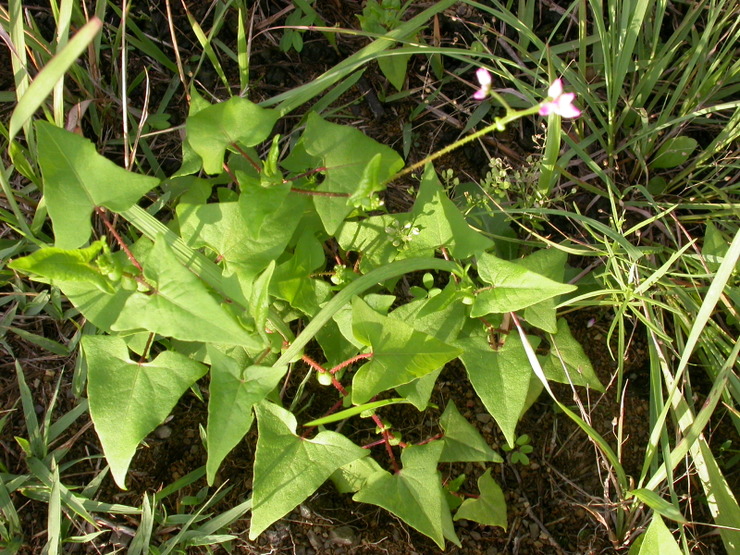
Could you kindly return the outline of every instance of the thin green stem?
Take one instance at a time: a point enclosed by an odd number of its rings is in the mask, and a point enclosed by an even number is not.
[[[431,162],[462,146],[483,136],[491,132],[504,130],[506,125],[522,117],[535,114],[539,112],[540,104],[525,110],[517,111],[507,110],[507,114],[500,118],[496,118],[494,123],[470,135],[466,136],[426,157],[420,161],[409,166],[403,169],[392,176],[383,183],[383,186],[403,176],[413,172]]]

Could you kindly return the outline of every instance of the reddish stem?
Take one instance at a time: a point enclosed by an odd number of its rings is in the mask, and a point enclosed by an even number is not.
[[[363,449],[369,449],[373,447],[377,446],[385,442],[385,439],[380,439],[362,446]]]
[[[415,445],[423,445],[440,439],[445,436],[444,435],[443,433],[440,433],[436,435],[426,439]]]
[[[239,184],[235,175],[230,169],[228,165],[224,162],[223,164],[223,168],[229,175],[231,179],[234,184]]]
[[[335,374],[344,368],[354,363],[354,362],[372,357],[372,353],[363,353],[365,354],[360,354],[345,361],[339,364],[330,370],[328,371],[332,374]]]
[[[325,373],[328,371],[310,357],[305,354],[302,356],[302,360],[316,371],[318,372]]]
[[[319,167],[302,173],[285,180],[284,182],[292,182],[297,180],[320,172],[327,171],[328,168],[324,167]]]
[[[377,414],[373,414],[372,417],[373,420],[381,431],[388,455],[391,461],[392,466],[395,473],[401,472],[397,462],[391,446],[390,441],[393,437],[393,436],[386,428],[384,424],[380,418]]]
[[[337,390],[339,391],[342,396],[346,397],[350,394],[348,392],[336,378],[336,377],[332,375],[332,383]]]
[[[101,207],[96,207],[95,212],[100,216],[102,221],[106,227],[113,236],[120,247],[126,254],[131,263],[141,272],[143,273],[143,269],[141,265],[135,257],[109,220],[106,215],[106,211]]]
[[[236,143],[232,143],[232,147],[242,156],[248,161],[257,172],[257,173],[261,173],[262,167],[256,162]]]

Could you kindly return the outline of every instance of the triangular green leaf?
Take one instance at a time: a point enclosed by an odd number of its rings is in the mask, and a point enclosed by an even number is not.
[[[125,343],[121,338],[109,336],[84,336],[81,342],[88,369],[88,396],[91,416],[113,476],[118,486],[125,490],[125,476],[131,460],[139,443],[165,419],[185,391],[208,371],[206,367],[177,353],[167,351],[160,353],[152,362],[137,362],[130,360]]]
[[[329,431],[320,432],[312,439],[301,438],[295,434],[297,424],[294,416],[286,410],[274,404],[264,401],[255,407],[257,415],[259,435],[256,450],[254,468],[252,519],[249,536],[252,540],[273,523],[289,512],[315,491],[339,468],[357,459],[367,456],[369,452],[354,444],[341,434]]]
[[[25,273],[44,277],[55,283],[62,281],[70,281],[94,284],[99,290],[109,293],[113,293],[114,289],[112,281],[102,272],[100,267],[93,262],[100,254],[103,249],[105,240],[100,239],[87,248],[71,250],[52,247],[43,248],[25,257],[14,260],[8,264],[9,268]]]
[[[287,367],[279,368],[256,366],[242,367],[234,360],[214,348],[209,347],[208,352],[211,362],[209,393],[207,432],[207,442],[208,458],[206,468],[208,483],[212,485],[217,471],[222,461],[246,434],[251,426],[253,418],[252,411],[253,406],[261,401],[275,388],[286,371]]]
[[[352,303],[353,315],[353,331],[356,339],[366,345],[371,346],[373,354],[371,361],[362,366],[354,376],[352,393],[353,403],[358,404],[366,402],[377,393],[410,382],[439,368],[459,355],[461,351],[427,334],[417,331],[406,323],[378,314],[359,298],[355,298]]]
[[[563,282],[568,254],[555,248],[537,250],[525,258],[516,261],[526,269],[532,271],[558,283]],[[555,333],[557,329],[555,308],[557,297],[551,297],[543,301],[525,308],[523,315],[528,323],[550,333]]]
[[[437,463],[443,447],[440,442],[433,442],[425,445],[405,447],[401,456],[403,468],[395,475],[382,471],[370,477],[364,487],[353,496],[354,501],[377,505],[393,513],[417,530],[431,538],[440,548],[444,548],[445,536],[459,546],[459,541],[455,535],[451,517],[441,484],[441,477],[437,469]]]
[[[353,209],[347,198],[355,193],[363,179],[365,168],[378,154],[381,160],[373,162],[378,165],[377,180],[381,182],[390,177],[403,166],[403,161],[394,150],[377,142],[353,127],[333,124],[324,120],[313,111],[308,116],[302,142],[307,153],[320,159],[323,166],[327,168],[325,178],[317,190],[349,196],[330,197],[326,196],[313,196],[314,203],[326,230],[330,235],[334,234],[345,218]]]
[[[657,514],[653,514],[652,520],[646,531],[635,543],[639,543],[639,549],[634,551],[634,555],[680,555],[683,553],[675,539],[664,523],[661,517]],[[633,549],[631,548],[629,554],[633,555]]]
[[[491,286],[484,289],[476,295],[471,311],[471,317],[475,318],[494,313],[502,313],[516,311],[556,296],[576,290],[575,286],[556,282],[529,270],[516,263],[503,260],[489,254],[483,253],[478,259],[478,269],[480,278]]]
[[[163,237],[159,236],[143,264],[145,277],[156,289],[148,294],[136,291],[126,300],[125,306],[112,326],[112,330],[121,332],[146,330],[186,341],[195,341],[237,345],[259,349],[262,344],[258,335],[247,333],[216,300],[206,288],[205,284],[192,273],[182,266]]]
[[[204,108],[188,118],[186,122],[187,141],[194,151],[202,158],[204,171],[209,174],[220,174],[223,170],[224,157],[226,149],[235,143],[245,147],[257,145],[268,138],[279,115],[277,111],[262,108],[241,97],[232,97],[226,101]]]
[[[507,509],[504,495],[500,487],[491,476],[491,470],[487,469],[485,473],[478,479],[479,497],[474,499],[466,499],[455,514],[454,521],[465,519],[489,526],[499,526],[506,530],[507,526]]]
[[[485,338],[475,337],[459,340],[456,344],[463,348],[463,353],[460,358],[466,368],[471,384],[486,408],[496,421],[509,444],[513,445],[516,438],[515,429],[527,400],[530,384],[531,368],[525,351],[519,337],[513,334],[508,336],[504,345],[495,351],[490,348]]]
[[[395,387],[396,392],[417,408],[420,412],[427,408],[437,380],[442,370],[442,367],[429,373],[406,384],[400,385]]]
[[[353,493],[358,491],[362,488],[369,478],[378,472],[384,472],[378,463],[370,456],[350,462],[335,471],[330,478],[339,493]]]
[[[471,228],[460,211],[446,195],[432,165],[428,164],[425,168],[420,187],[412,212],[413,217],[411,221],[412,225],[419,230],[419,234],[409,242],[406,251],[406,255],[429,249],[437,249],[441,247],[447,247],[454,258],[464,259],[493,247],[494,243],[489,239]]]
[[[542,366],[545,375],[549,380],[561,383],[572,383],[579,386],[588,386],[600,392],[605,391],[599,380],[589,359],[584,352],[582,346],[575,340],[565,319],[559,319],[557,323],[557,333],[551,336],[551,349],[546,361]]]
[[[288,244],[300,220],[304,208],[308,202],[305,198],[294,195],[283,197],[278,195],[269,216],[259,215],[256,206],[253,211],[243,194],[239,202],[224,202],[201,205],[180,204],[177,209],[182,236],[192,248],[208,247],[214,250],[230,267],[238,269],[247,277],[253,277],[281,255]],[[255,226],[253,216],[259,216],[260,226]]]
[[[104,207],[115,212],[121,212],[130,208],[146,193],[159,184],[159,179],[126,171],[98,153],[91,141],[46,122],[38,120],[36,127],[38,142],[39,161],[44,179],[44,196],[52,222],[57,247],[68,249],[79,248],[89,241],[91,230],[90,217],[95,207]]]
[[[440,420],[440,425],[444,431],[443,441],[444,448],[438,462],[503,462],[502,458],[489,446],[474,426],[467,421],[459,412],[453,402],[450,400]]]

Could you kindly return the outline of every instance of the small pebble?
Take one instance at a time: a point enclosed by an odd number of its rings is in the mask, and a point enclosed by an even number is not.
[[[485,424],[491,421],[491,415],[487,413],[479,413],[477,414],[476,415],[476,419],[480,422],[484,424]]]
[[[307,535],[309,542],[314,549],[319,552],[323,552],[323,545],[316,534],[312,531],[310,529],[307,533]]]
[[[354,531],[351,527],[347,526],[340,526],[330,531],[330,539],[331,543],[338,545],[351,546],[356,542],[356,537]]]

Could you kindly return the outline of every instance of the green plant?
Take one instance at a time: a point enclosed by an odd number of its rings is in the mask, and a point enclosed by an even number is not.
[[[6,137],[13,166],[0,175],[9,206],[0,215],[21,236],[0,244],[16,269],[42,282],[29,301],[15,290],[21,314],[42,310],[61,316],[61,290],[76,308],[66,314],[81,324],[82,352],[74,383],[87,387],[94,422],[117,482],[121,485],[136,447],[199,378],[208,383],[207,465],[188,478],[205,475],[212,484],[223,459],[257,419],[258,435],[254,496],[223,516],[204,514],[218,498],[202,490],[188,500],[196,512],[171,516],[154,497],[124,510],[141,517],[132,552],[165,551],[233,539],[217,532],[253,507],[252,536],[259,533],[329,479],[357,500],[385,507],[442,545],[445,538],[455,541],[450,516],[506,527],[506,505],[489,469],[478,479],[479,497],[461,491],[464,475],[442,486],[437,464],[458,461],[497,462],[501,460],[450,402],[439,420],[440,433],[430,437],[401,434],[393,425],[398,404],[433,411],[429,395],[444,363],[459,358],[475,391],[515,450],[510,460],[525,464],[527,443],[516,436],[516,422],[540,392],[551,381],[602,388],[558,311],[566,305],[614,306],[615,359],[624,361],[630,316],[643,322],[650,337],[651,435],[641,476],[634,483],[621,464],[621,426],[615,451],[582,417],[555,401],[596,444],[615,473],[615,546],[637,527],[645,506],[655,511],[649,527],[633,548],[639,554],[678,548],[662,518],[679,523],[682,546],[688,550],[685,514],[673,481],[678,463],[691,455],[728,550],[734,547],[737,504],[701,432],[721,402],[731,410],[737,400],[737,345],[728,329],[737,324],[735,267],[740,247],[736,223],[714,219],[732,213],[736,185],[720,186],[734,166],[720,154],[737,136],[737,104],[730,101],[736,64],[719,38],[738,34],[725,1],[696,8],[673,36],[638,32],[643,22],[660,27],[661,5],[649,2],[574,3],[582,40],[548,47],[531,31],[535,3],[520,3],[520,20],[500,5],[482,6],[515,31],[500,36],[526,63],[515,66],[499,57],[488,57],[497,73],[520,90],[516,96],[481,80],[480,100],[490,95],[505,115],[451,147],[470,141],[543,108],[531,108],[549,75],[564,73],[590,110],[569,135],[562,134],[557,112],[549,117],[542,159],[521,169],[527,192],[506,190],[512,176],[498,167],[484,180],[482,196],[446,173],[443,179],[464,208],[463,213],[449,200],[430,163],[449,148],[403,170],[396,155],[356,131],[310,115],[301,134],[288,141],[273,136],[272,148],[262,146],[277,119],[336,83],[333,97],[350,85],[368,59],[403,61],[415,47],[386,52],[393,40],[406,40],[449,2],[443,2],[402,24],[400,2],[367,5],[381,38],[313,82],[262,103],[266,111],[238,97],[213,106],[193,92],[182,168],[166,181],[154,155],[144,150],[157,179],[125,171],[104,159],[90,143],[62,131],[61,76],[95,33],[95,20],[69,43],[31,45],[49,69],[30,86],[23,62],[14,67],[20,101]],[[9,495],[17,492],[49,502],[49,551],[66,540],[81,541],[68,526],[83,517],[64,484],[63,452],[50,451],[39,466],[33,460],[48,451],[47,428],[29,419],[28,438],[18,440],[34,463],[28,476],[0,476],[1,523],[16,549],[22,533]],[[239,3],[238,53],[231,53],[215,36],[230,6],[218,2],[212,28],[206,32],[187,14],[205,55],[228,88],[219,57],[230,54],[238,61],[241,90],[249,81],[243,1]],[[386,214],[379,196],[390,180],[419,171],[420,189],[412,210]],[[608,222],[559,206],[570,201],[561,180],[608,201]],[[574,300],[565,253],[606,261]],[[695,407],[688,361],[695,354],[713,382],[703,405]],[[301,396],[312,376],[338,399],[324,416]],[[14,170],[45,191],[44,203],[30,216],[19,207],[36,188],[12,189],[8,177]],[[553,216],[575,223],[577,242],[556,243],[542,231]],[[130,23],[121,41],[136,39],[173,71],[185,73]],[[55,94],[49,112],[56,125],[28,123],[49,92]],[[81,27],[85,19],[65,1],[56,18],[64,38],[68,14]],[[620,14],[588,37],[590,5],[597,24],[602,10]],[[372,419],[376,438],[351,434],[357,418]],[[176,536],[155,548],[152,530],[178,525]],[[23,45],[24,30],[0,9],[0,22],[10,25],[14,44]],[[690,186],[698,191],[690,203],[676,203],[668,196]],[[692,125],[718,131],[712,142],[694,140]],[[38,335],[25,338],[47,349],[68,349]],[[0,333],[16,333],[13,309],[0,325]],[[675,223],[677,232],[661,243],[652,233]],[[550,111],[569,107],[560,92],[547,101]],[[527,241],[513,240],[512,224],[533,232]],[[406,61],[387,76],[403,87]],[[664,424],[673,417],[680,440],[672,442]],[[696,62],[706,51],[717,54],[712,64],[698,68]],[[698,23],[690,48],[681,50],[693,21]],[[76,68],[73,77],[86,88],[95,84]],[[48,207],[56,242],[43,227]],[[431,48],[426,51],[465,57],[453,49]],[[715,222],[697,229],[705,209]],[[567,68],[568,57],[578,52],[577,68]],[[145,146],[147,122],[136,123]],[[644,84],[637,79],[638,68],[648,68]],[[21,281],[5,268],[5,283]],[[124,154],[137,150],[125,136]],[[721,126],[703,115],[719,113]],[[645,217],[627,224],[632,211]],[[535,348],[543,337],[549,350]],[[81,506],[92,512],[85,494]]]
[[[727,377],[728,368],[737,369],[736,310],[730,301],[737,286],[737,274],[731,270],[737,262],[737,184],[730,176],[737,172],[734,146],[739,135],[740,107],[734,94],[740,84],[737,59],[727,47],[727,39],[734,44],[740,33],[733,3],[720,1],[680,7],[681,15],[674,17],[664,1],[610,1],[572,2],[546,40],[532,31],[530,2],[521,7],[519,19],[499,2],[488,6],[470,2],[507,25],[510,35],[485,27],[514,50],[523,63],[514,67],[507,58],[488,53],[494,72],[526,98],[532,94],[532,84],[543,73],[564,75],[588,113],[565,135],[558,125],[548,126],[538,185],[540,193],[548,197],[565,189],[591,193],[607,225],[590,218],[582,206],[562,196],[560,209],[533,207],[515,213],[566,218],[586,237],[577,250],[579,255],[603,257],[604,264],[595,261],[594,288],[573,302],[577,306],[612,306],[616,315],[606,335],[615,342],[612,353],[618,365],[617,392],[624,392],[623,365],[631,328],[643,325],[650,348],[650,437],[640,483],[652,491],[668,492],[673,510],[678,511],[680,496],[676,490],[676,456],[665,423],[670,414],[696,467],[726,550],[737,551],[740,537],[732,524],[740,513],[737,502],[706,443],[691,432],[713,411],[714,396],[721,396],[737,430],[739,425],[734,408],[740,398],[734,379]],[[678,515],[646,497],[614,512],[615,543],[621,541],[633,528],[642,502],[674,521]],[[694,407],[692,378],[687,369],[688,356],[696,355],[710,380],[709,404]],[[605,455],[620,476],[621,449]],[[615,498],[633,499],[628,483],[621,483]],[[679,528],[682,547],[687,551],[689,543],[686,527]],[[536,233],[542,228],[522,222]],[[589,434],[605,453],[602,442]]]
[[[82,315],[104,333],[81,337],[91,416],[116,483],[121,487],[137,445],[163,421],[187,388],[209,374],[206,477],[212,484],[222,460],[250,429],[255,412],[258,430],[250,536],[254,538],[331,478],[358,501],[385,507],[442,546],[446,538],[457,543],[437,468],[439,462],[501,460],[449,403],[439,422],[444,433],[414,445],[402,439],[377,414],[390,401],[427,409],[433,385],[444,365],[459,356],[477,393],[511,443],[517,422],[542,387],[530,370],[526,349],[530,340],[517,320],[521,336],[490,344],[492,330],[508,333],[512,320],[505,314],[521,310],[529,326],[541,328],[562,351],[541,355],[544,377],[602,389],[587,361],[556,313],[554,299],[576,289],[562,282],[566,258],[556,249],[537,251],[520,260],[508,261],[486,253],[495,243],[472,229],[445,194],[429,160],[424,170],[416,203],[409,213],[371,215],[383,205],[376,198],[387,182],[404,173],[399,155],[350,127],[334,125],[311,113],[301,136],[287,157],[279,161],[279,136],[263,161],[252,148],[268,139],[279,114],[237,97],[213,106],[194,95],[186,126],[185,163],[177,178],[180,192],[171,205],[176,218],[169,229],[136,204],[161,183],[157,179],[125,171],[99,155],[90,142],[44,121],[35,124],[45,196],[56,242],[12,262],[9,267],[60,288]],[[283,406],[300,408],[300,400],[276,397],[290,366],[300,360],[340,397],[328,415],[304,423],[306,432],[297,432],[298,418]],[[373,419],[392,472],[388,474],[370,454],[342,434],[322,428],[354,415]],[[426,269],[424,296],[406,298],[394,287],[399,277]],[[329,272],[322,245],[335,240],[341,278],[331,284],[314,276]],[[497,495],[472,509],[463,503],[465,518],[494,519],[501,500]],[[540,108],[509,112],[483,133]],[[108,234],[91,242],[93,215]],[[289,324],[304,317],[309,323],[295,339]],[[359,255],[354,279],[347,279],[348,260]],[[132,227],[118,231],[110,214],[124,218]],[[304,349],[318,350],[330,364],[319,364]],[[456,261],[432,257],[441,248]],[[192,174],[199,170],[216,178],[205,180]],[[496,493],[487,482],[482,496]],[[392,229],[398,240],[383,240]],[[508,390],[505,404],[497,392]],[[462,264],[476,267],[475,277]]]
[[[402,5],[401,0],[368,0],[364,7],[362,15],[357,16],[364,31],[381,36],[400,26],[403,15],[411,3],[409,0]],[[412,54],[399,54],[388,57],[379,58],[378,63],[381,70],[390,83],[399,91],[403,89],[405,81],[407,66]]]
[[[312,5],[314,1],[298,0],[293,0],[294,8],[286,19],[286,27],[280,41],[280,47],[285,53],[292,49],[300,53],[303,48],[303,37],[300,28],[304,28],[314,26],[325,26],[325,22],[320,17]],[[334,34],[330,33],[326,33],[326,37],[335,45]]]
[[[518,437],[517,437],[513,445],[507,444],[502,447],[503,450],[510,453],[510,461],[514,464],[519,463],[523,465],[528,465],[530,461],[528,455],[533,452],[533,448],[530,444],[531,439],[528,434],[524,434]]]

